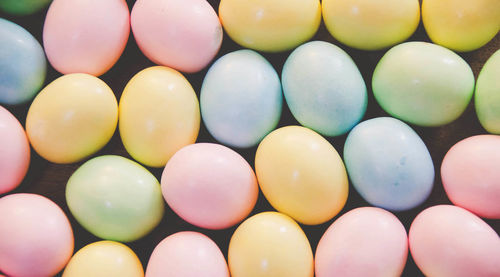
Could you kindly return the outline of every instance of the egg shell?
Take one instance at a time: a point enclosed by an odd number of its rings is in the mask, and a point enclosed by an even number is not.
[[[2,0],[0,3],[0,10],[6,13],[18,16],[23,16],[33,14],[39,11],[47,6],[52,0]]]
[[[63,269],[73,253],[74,241],[71,225],[63,211],[53,202],[47,198],[34,194],[21,193],[8,195],[0,198],[0,271],[10,276],[53,276]]]
[[[321,41],[313,41],[302,45],[293,51],[286,61],[282,73],[282,83],[285,99],[294,117],[304,126],[308,127],[325,136],[337,136],[346,133],[359,122],[365,113],[367,105],[367,91],[363,78],[356,65],[348,54],[340,48],[330,43]]]
[[[500,72],[500,48],[492,55],[484,65],[478,77],[476,85],[474,102],[477,115],[481,124],[489,133],[500,134],[500,84],[499,80]]]
[[[239,50],[225,55],[217,60],[210,68],[205,77],[202,86],[200,96],[200,106],[203,120],[209,132],[217,141],[230,146],[243,148],[255,146],[270,132],[276,127],[280,118],[282,109],[282,101],[281,85],[278,74],[269,62],[257,52],[250,50]]]

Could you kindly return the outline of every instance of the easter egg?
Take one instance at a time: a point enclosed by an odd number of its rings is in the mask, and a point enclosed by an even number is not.
[[[70,260],[63,273],[62,277],[89,277],[87,276],[100,277],[116,276],[125,277],[143,277],[144,273],[141,262],[133,251],[125,245],[114,241],[101,241],[89,244],[79,250]]]
[[[256,173],[260,187],[265,197],[276,210],[289,216],[301,223],[309,225],[320,224],[329,220],[339,213],[345,204],[348,196],[348,177],[342,159],[330,143],[318,134],[311,130],[304,127],[294,126],[288,126],[276,130],[269,134],[259,145],[256,154],[255,161]]]
[[[340,217],[328,228],[319,241],[315,256],[315,271],[317,277],[340,276],[364,276],[397,277],[401,276],[406,263],[408,251],[406,230],[396,216],[382,209],[371,207],[362,207],[350,211]]]
[[[0,271],[9,276],[53,276],[63,269],[73,253],[74,241],[71,225],[63,211],[54,202],[40,195],[23,193],[7,195],[0,199]]]
[[[321,41],[314,41],[302,45],[293,51],[286,61],[282,73],[282,83],[285,99],[294,117],[304,126],[308,127],[325,136],[336,136],[344,134],[360,121],[366,111],[367,103],[367,95],[365,83],[357,67],[348,54],[335,45]]]
[[[225,55],[217,60],[210,68],[203,81],[200,96],[200,106],[203,120],[209,132],[217,141],[230,146],[243,148],[255,146],[270,132],[276,127],[280,118],[282,109],[282,101],[281,85],[278,74],[268,61],[258,53],[251,50],[240,50]]]
[[[30,15],[39,11],[48,5],[52,0],[2,0],[0,3],[0,10],[7,13],[18,16]]]
[[[183,147],[196,141],[200,125],[200,114],[198,100],[196,95],[188,80],[182,74],[171,68],[157,66],[145,69],[136,74],[129,82],[125,88],[121,97],[119,107],[119,130],[122,141],[128,153],[136,160],[148,166],[155,167],[163,167],[174,153]]]
[[[223,26],[228,35],[237,43],[244,47],[267,52],[278,52],[291,49],[303,43],[313,37],[319,27],[321,20],[321,8],[319,0],[221,0],[219,7],[219,16]]]
[[[69,209],[78,222],[86,229],[96,236],[103,239],[127,242],[136,240],[144,236],[157,226],[161,220],[164,212],[164,204],[159,183],[151,173],[138,164],[128,159],[118,156],[108,155],[94,158],[86,162],[75,171],[68,181],[66,188],[66,199]]]
[[[354,187],[363,198],[372,205],[395,211],[401,211],[413,208],[424,202],[432,190],[434,179],[434,166],[428,149],[417,133],[406,124],[396,119],[387,117],[369,119],[359,124],[349,134],[344,145],[344,159],[350,179]]]
[[[108,71],[118,60],[126,46],[130,30],[129,10],[127,4],[124,0],[54,0],[48,10],[43,29],[43,41],[46,54],[49,61],[54,68],[62,74],[83,73],[99,76]]]
[[[426,276],[500,276],[500,264],[497,259],[500,255],[500,237],[489,225],[476,216],[466,210],[459,207],[448,205],[439,205],[428,208],[420,213],[414,220],[409,231],[409,245],[412,257],[419,268]]]
[[[494,38],[500,29],[500,2],[496,0],[422,0],[422,20],[426,31],[431,40],[435,43],[457,51],[471,51],[480,48]]]
[[[474,102],[477,115],[482,126],[489,132],[495,134],[500,134],[500,82],[498,82],[500,74],[500,50],[497,50],[488,60],[483,67],[478,77],[476,85]]]
[[[28,111],[26,122],[26,131],[30,142],[35,151],[46,160],[55,163],[73,163],[81,160],[95,153],[107,144],[113,135],[116,128],[118,117],[118,105],[112,90],[101,80],[93,76],[85,74],[69,74],[58,78],[45,87],[35,98]]]
[[[420,6],[418,0],[384,0],[380,1],[364,0],[323,0],[322,5],[323,15],[326,27],[333,37],[345,45],[359,49],[368,50],[379,50],[399,43],[407,39],[414,33],[418,26],[420,19]]]
[[[393,116],[400,119],[419,126],[432,127],[448,124],[458,118],[465,110],[471,100],[474,88],[474,76],[470,67],[462,58],[452,51],[440,46],[424,42],[407,42],[393,47],[386,53],[376,66],[373,76],[372,85],[374,95],[377,101],[384,110]]]
[[[181,71],[190,73],[197,72],[206,67],[216,55],[222,43],[223,34],[221,24],[216,13],[210,4],[205,0],[137,0],[134,5],[131,16],[131,23],[134,36],[139,47],[146,57],[157,64],[167,66]]]
[[[44,82],[46,74],[46,64],[45,55],[40,44],[30,33],[20,26],[4,19],[0,18],[0,104],[14,105],[23,103],[32,99],[39,91]]]
[[[228,268],[224,256],[216,244],[209,237],[197,232],[186,231],[179,232],[169,236],[160,242],[155,248],[149,260],[145,276],[150,277],[176,277],[180,276],[187,277],[196,277],[200,276],[211,277],[229,277]]]

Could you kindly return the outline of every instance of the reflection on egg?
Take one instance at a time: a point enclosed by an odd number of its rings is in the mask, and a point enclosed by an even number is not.
[[[475,92],[475,98],[474,100],[476,112],[481,125],[489,132],[495,134],[500,134],[500,84],[499,80],[500,72],[500,48],[490,57],[484,65],[478,77]]]

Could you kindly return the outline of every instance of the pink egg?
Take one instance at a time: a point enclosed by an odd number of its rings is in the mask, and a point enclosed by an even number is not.
[[[409,245],[412,256],[420,270],[427,276],[479,277],[484,276],[500,276],[500,238],[490,226],[478,217],[463,208],[450,205],[439,205],[428,208],[420,213],[414,220],[409,231]]]
[[[25,176],[29,167],[30,159],[30,146],[25,132],[22,126],[16,118],[7,110],[0,105],[0,194],[6,193],[14,189],[21,183]]]
[[[201,276],[208,277],[229,277],[229,273],[226,261],[222,253],[216,244],[209,238],[201,233],[184,231],[176,233],[167,237],[156,246],[152,254],[148,263],[145,276],[148,277],[197,277]]]
[[[450,200],[456,205],[464,208],[482,217],[496,219],[500,219],[500,136],[494,135],[480,135],[467,138],[457,143],[449,150],[444,159],[441,168],[441,176],[444,188]]]
[[[24,193],[20,194],[13,194],[0,198],[0,271],[10,276],[53,276],[63,269],[73,253],[74,242],[72,230],[69,222],[63,211],[52,201],[40,195]]]
[[[184,147],[175,154],[168,162],[163,172],[161,183],[163,195],[169,206],[181,217],[188,222],[197,226],[210,229],[221,229],[229,227],[243,220],[252,211],[258,196],[258,186],[254,172],[246,160],[233,150],[221,145],[209,143],[199,143]]]
[[[369,207],[364,207],[352,210],[341,216],[330,226],[322,237],[318,244],[315,257],[315,272],[317,277],[338,276],[401,276],[407,259],[408,250],[406,230],[397,217],[391,213],[379,208]]]
[[[134,36],[138,45],[146,57],[157,64],[167,66],[181,71],[190,73],[199,71],[208,65],[217,53],[221,45],[223,34],[221,24],[216,13],[210,4],[205,0],[137,0],[132,10],[131,23]]]
[[[47,13],[43,31],[43,41],[46,54],[49,61],[56,70],[64,74],[75,73],[85,73],[97,76],[104,74],[116,63],[126,46],[130,30],[130,19],[128,7],[124,0],[54,0]]]

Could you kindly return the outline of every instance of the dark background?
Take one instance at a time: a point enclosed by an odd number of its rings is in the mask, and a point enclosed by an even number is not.
[[[440,165],[445,154],[455,143],[469,136],[487,133],[479,124],[472,102],[463,115],[453,123],[437,128],[425,128],[412,126],[425,142],[433,158],[436,174],[434,188],[428,200],[422,205],[409,211],[395,213],[408,231],[412,221],[419,212],[428,207],[439,204],[451,204],[444,191],[440,178]],[[32,151],[32,159],[29,171],[23,183],[11,193],[27,192],[41,194],[51,199],[63,209],[71,222],[75,238],[75,252],[84,246],[100,239],[92,235],[77,223],[69,211],[65,201],[65,185],[71,175],[84,161],[76,164],[60,165],[49,163]],[[196,227],[183,221],[167,206],[165,215],[159,226],[144,238],[128,244],[136,253],[146,268],[149,257],[157,244],[167,236],[176,232],[189,230],[202,232],[214,240],[227,258],[227,251],[230,238],[237,226],[223,230],[207,230]],[[139,50],[131,33],[126,49],[117,64],[107,73],[101,77],[113,90],[118,100],[127,82],[142,69],[154,65]],[[362,120],[387,115],[376,102],[371,91],[371,78],[375,66],[386,50],[369,52],[353,49],[342,45],[330,36],[323,23],[313,40],[321,40],[331,42],[339,46],[351,55],[361,72],[368,88],[369,101],[367,113]],[[324,232],[337,217],[356,207],[369,206],[350,185],[348,201],[342,212],[333,219],[323,224],[315,226],[301,225],[307,236],[314,252],[318,242]],[[470,65],[476,77],[485,62],[500,46],[500,35],[497,35],[492,41],[480,49],[472,52],[460,54]],[[10,20],[24,27],[41,43],[43,24],[47,8],[31,16],[16,17],[0,13],[0,17]],[[114,154],[130,158],[123,146],[117,131],[107,146],[95,155]],[[280,74],[284,63],[291,51],[275,54],[263,54]],[[195,74],[185,74],[198,95],[207,69]],[[222,47],[217,57],[242,48],[231,40],[228,36],[224,35]],[[24,125],[29,104],[7,107],[20,121]],[[279,126],[298,125],[285,104]],[[422,276],[409,254],[407,264],[403,276]],[[252,214],[273,209],[261,193]],[[236,149],[253,167],[256,147],[248,149]],[[216,142],[202,123],[197,142]],[[341,156],[346,135],[328,139]],[[409,40],[430,41],[421,22],[419,28]],[[45,85],[62,75],[49,66]],[[484,220],[499,233],[500,229],[500,220]],[[160,180],[162,169],[147,168]],[[208,0],[217,12],[219,0]],[[135,0],[127,0],[130,10]]]

